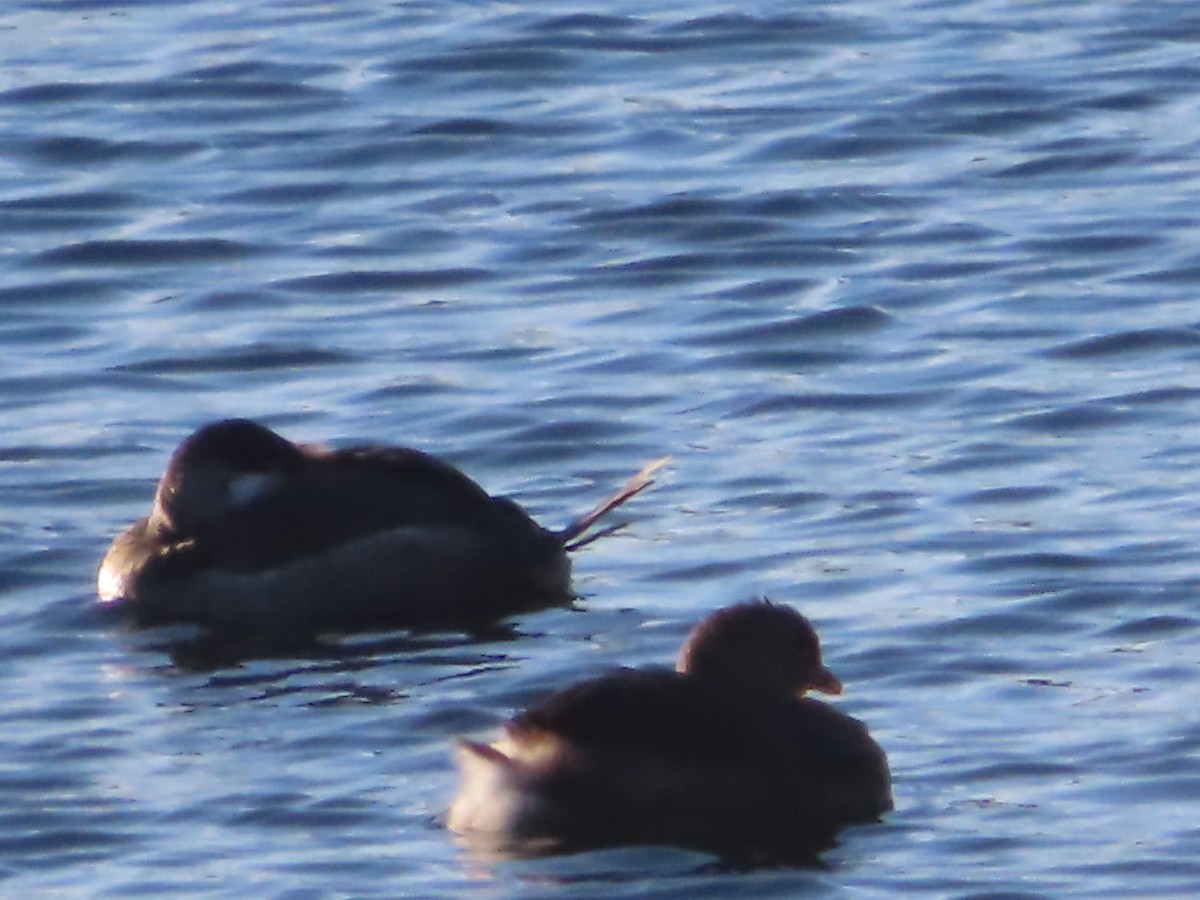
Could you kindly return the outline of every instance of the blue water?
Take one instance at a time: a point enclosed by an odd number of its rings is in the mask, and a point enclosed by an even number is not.
[[[1187,3],[966,2],[454,4],[16,1],[0,14],[0,637],[0,893],[137,897],[175,892],[217,897],[402,896],[1192,896],[1200,879],[1200,473],[1200,19]],[[259,417],[295,440],[398,442],[440,454],[556,527],[653,457],[674,455],[667,477],[628,507],[632,526],[576,558],[579,607],[520,617],[507,637],[359,635],[307,656],[204,664],[189,634],[132,631],[94,606],[94,570],[111,537],[145,510],[170,450],[201,422],[230,415]],[[475,857],[439,825],[456,783],[450,749],[456,735],[484,736],[545,691],[613,664],[663,663],[706,610],[758,593],[797,605],[819,625],[830,666],[848,686],[838,705],[865,720],[891,757],[898,809],[881,825],[850,829],[821,870],[725,871],[702,855],[649,847],[516,862]]]

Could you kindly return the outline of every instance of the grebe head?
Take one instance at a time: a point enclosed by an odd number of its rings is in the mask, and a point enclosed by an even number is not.
[[[843,690],[840,681],[823,665],[818,637],[807,619],[792,608],[764,600],[742,603],[717,611],[700,622],[685,641],[676,660],[676,670],[684,674],[733,682],[776,693],[801,696],[810,689],[838,695]]]
[[[289,473],[302,464],[303,456],[296,446],[264,426],[244,419],[231,419],[214,423],[199,430],[182,443],[173,455],[156,491],[152,519],[154,523],[180,537],[190,537],[217,523],[232,511],[250,504],[278,489]]]

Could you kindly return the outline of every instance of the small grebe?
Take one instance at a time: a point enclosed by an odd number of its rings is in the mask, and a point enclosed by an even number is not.
[[[840,694],[842,685],[822,663],[818,638],[808,620],[789,607],[754,600],[712,613],[691,632],[679,655],[675,669],[624,669],[566,688],[513,718],[496,744],[462,742],[457,754],[463,781],[447,817],[451,830],[515,852],[640,843],[692,847],[732,858],[811,861],[846,824],[874,821],[893,806],[886,757],[862,723],[823,703],[802,697],[808,689]]]
[[[141,625],[191,621],[225,633],[267,636],[382,627],[473,627],[571,600],[569,552],[609,531],[584,535],[600,517],[651,484],[650,474],[666,460],[649,464],[614,495],[560,531],[543,529],[509,498],[493,497],[455,467],[414,449],[375,446],[334,449],[291,442],[258,423],[234,418],[204,426],[179,445],[158,485],[151,513],[114,540],[100,567],[96,584],[101,601],[131,606]]]

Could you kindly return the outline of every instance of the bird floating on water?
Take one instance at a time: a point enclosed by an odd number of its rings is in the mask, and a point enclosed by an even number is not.
[[[255,421],[232,419],[204,425],[179,445],[158,484],[151,511],[114,540],[100,566],[96,585],[101,602],[131,607],[140,625],[192,622],[229,634],[278,636],[385,627],[478,627],[520,613],[572,600],[569,553],[616,529],[593,529],[599,519],[646,488],[667,457],[648,464],[615,493],[558,532],[540,527],[513,499],[492,496],[454,466],[418,450],[391,446],[360,446],[337,449],[294,443]]]
[[[674,669],[621,669],[563,689],[514,717],[496,743],[460,742],[457,755],[463,778],[446,820],[450,829],[493,850],[517,852],[559,851],[622,844],[662,844],[696,848],[736,860],[813,861],[845,825],[875,821],[893,806],[888,759],[861,722],[826,704],[803,696],[809,690],[841,694],[842,683],[823,665],[817,635],[807,619],[789,607],[758,600],[718,610],[697,625],[684,643]]]

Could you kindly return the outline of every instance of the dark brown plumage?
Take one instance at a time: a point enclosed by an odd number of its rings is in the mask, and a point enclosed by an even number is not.
[[[755,601],[721,610],[698,625],[685,644],[675,672],[662,669],[622,670],[563,689],[513,718],[502,739],[491,745],[463,742],[458,756],[464,780],[448,817],[452,830],[500,843],[549,842],[559,849],[623,843],[670,844],[697,848],[740,859],[809,860],[832,843],[837,832],[847,824],[874,821],[892,805],[887,759],[861,722],[802,694],[812,688],[840,693],[841,683],[822,665],[818,640],[807,620],[788,607]]]
[[[151,513],[114,540],[97,574],[101,601],[129,605],[143,625],[186,620],[231,633],[290,634],[377,627],[475,626],[571,599],[568,550],[587,542],[584,534],[603,515],[647,486],[656,463],[646,468],[617,493],[558,533],[542,528],[509,498],[494,497],[454,467],[419,451],[396,447],[356,447],[336,450],[290,442],[260,424],[234,418],[205,426],[186,439],[173,455],[158,486]]]

